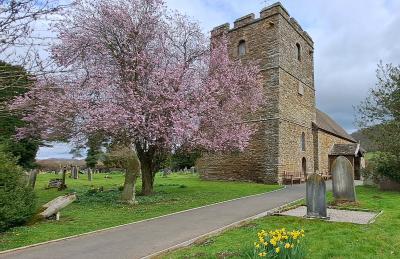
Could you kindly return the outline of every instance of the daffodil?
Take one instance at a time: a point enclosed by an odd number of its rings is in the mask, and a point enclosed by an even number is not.
[[[276,253],[279,253],[280,251],[280,247],[278,247],[275,249]]]

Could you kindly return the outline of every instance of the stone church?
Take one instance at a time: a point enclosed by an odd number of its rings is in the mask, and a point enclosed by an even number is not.
[[[234,152],[222,154],[204,154],[197,162],[197,168],[203,179],[222,180],[239,180],[269,183],[281,183],[285,172],[297,172],[305,175],[311,172],[317,171],[324,174],[329,174],[332,160],[335,156],[344,155],[352,162],[356,179],[359,178],[360,161],[362,156],[362,150],[359,145],[345,130],[326,114],[316,108],[314,78],[314,64],[313,60],[314,44],[312,39],[280,3],[276,3],[261,10],[259,18],[255,18],[254,14],[247,15],[236,20],[232,29],[228,23],[214,28],[211,33],[211,37],[217,37],[223,33],[227,35],[229,42],[229,49],[231,58],[246,61],[257,61],[260,66],[264,82],[266,105],[251,123],[257,123],[258,131],[253,136],[249,146],[242,152]]]

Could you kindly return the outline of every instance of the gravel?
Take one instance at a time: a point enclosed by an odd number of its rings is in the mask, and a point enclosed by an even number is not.
[[[373,212],[346,210],[328,208],[327,212],[329,219],[326,221],[339,222],[345,222],[359,224],[370,224],[377,215],[377,213]],[[279,213],[279,215],[291,216],[300,217],[305,217],[307,210],[307,206],[299,206],[299,207],[283,212]]]

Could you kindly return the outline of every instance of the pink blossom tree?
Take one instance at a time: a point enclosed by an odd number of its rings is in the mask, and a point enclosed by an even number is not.
[[[169,12],[161,0],[98,0],[93,1],[79,1],[57,28],[61,40],[53,47],[53,59],[60,66],[75,71],[61,76],[42,78],[24,97],[15,100],[11,108],[25,110],[35,105],[35,110],[23,118],[34,127],[21,129],[20,134],[38,134],[44,139],[67,139],[79,143],[93,135],[101,135],[113,142],[117,142],[131,152],[124,152],[131,169],[127,170],[122,200],[133,202],[135,181],[142,168],[142,193],[147,194],[152,193],[157,156],[182,145],[215,151],[245,148],[255,129],[252,124],[243,122],[263,104],[263,89],[258,67],[253,64],[245,64],[229,59],[227,41],[224,36],[214,40],[211,47],[198,25],[182,15]]]

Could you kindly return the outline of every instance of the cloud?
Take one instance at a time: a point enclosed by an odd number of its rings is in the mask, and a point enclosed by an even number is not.
[[[315,43],[315,81],[317,101],[317,106],[331,116],[350,132],[356,130],[353,123],[355,114],[353,107],[366,97],[369,89],[375,86],[375,71],[380,60],[387,63],[399,64],[400,56],[400,34],[398,30],[400,26],[400,0],[337,0],[333,1],[297,0],[283,0],[282,3],[288,11],[312,37]],[[251,0],[246,1],[240,0],[166,0],[168,7],[179,11],[188,15],[199,22],[204,32],[208,32],[214,27],[227,22],[232,23],[236,19],[252,12],[257,16],[260,10],[265,6],[265,1],[272,5],[273,1]],[[66,154],[61,147],[55,154]]]
[[[64,158],[69,159],[74,158],[72,154],[70,154],[70,152],[73,147],[73,146],[67,143],[55,142],[51,143],[50,142],[51,147],[41,147],[38,152],[36,158],[37,159],[60,158]]]

